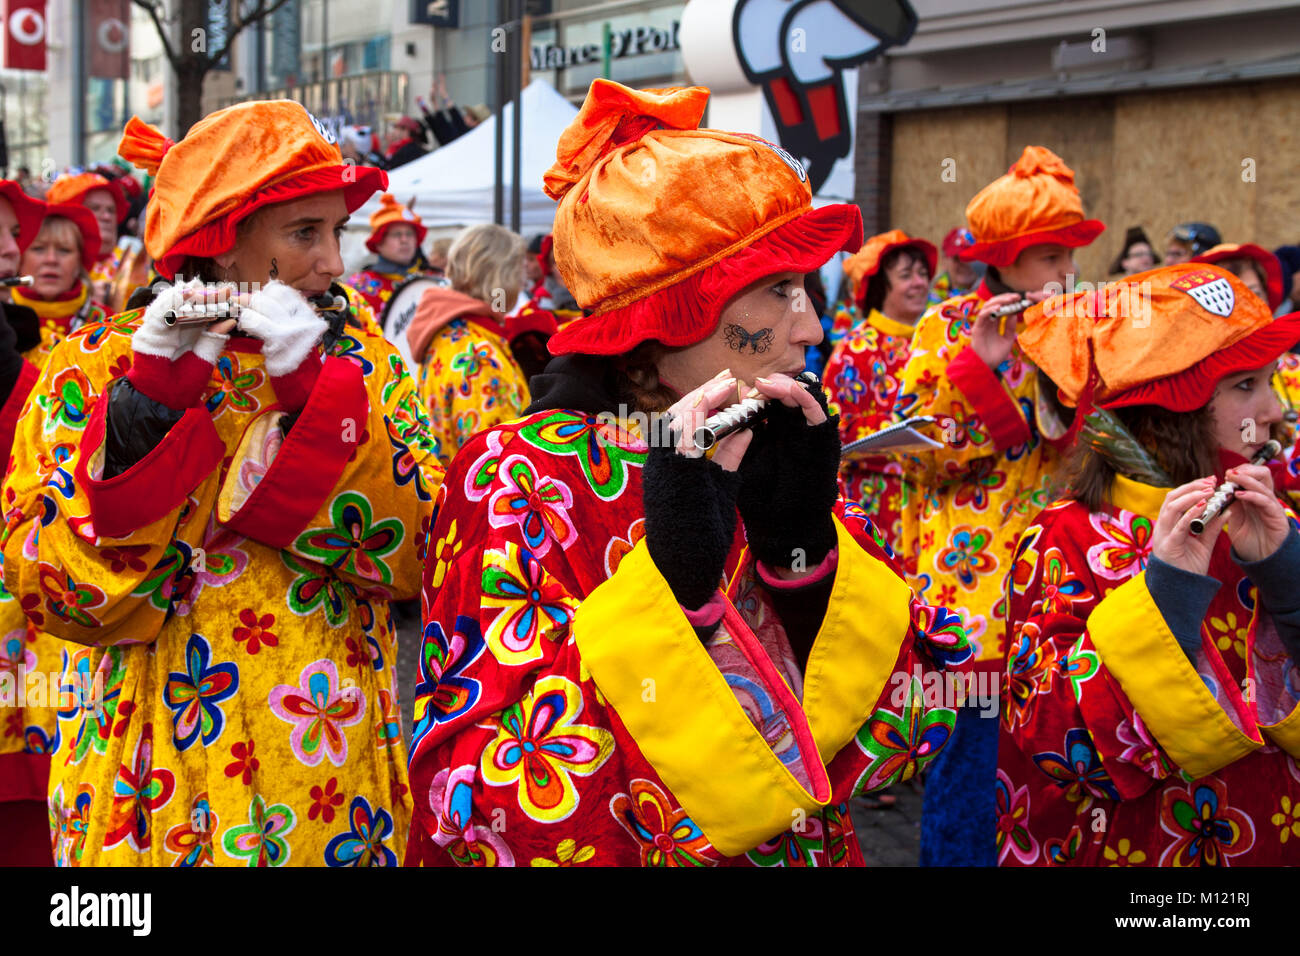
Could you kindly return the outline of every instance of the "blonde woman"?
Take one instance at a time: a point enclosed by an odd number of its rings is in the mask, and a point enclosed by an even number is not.
[[[437,442],[439,459],[447,466],[460,448],[475,433],[521,416],[530,399],[525,374],[512,354],[506,335],[505,316],[516,303],[523,281],[522,260],[525,242],[517,234],[496,225],[481,225],[465,230],[448,251],[447,273],[451,286],[429,289],[422,298],[407,332],[412,357],[418,366],[418,391],[430,414],[432,438]]]

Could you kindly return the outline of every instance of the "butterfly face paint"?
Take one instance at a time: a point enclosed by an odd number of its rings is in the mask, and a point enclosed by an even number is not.
[[[768,352],[774,339],[773,329],[769,327],[759,329],[751,332],[736,324],[727,324],[724,329],[724,335],[727,346],[741,354],[760,354]]]

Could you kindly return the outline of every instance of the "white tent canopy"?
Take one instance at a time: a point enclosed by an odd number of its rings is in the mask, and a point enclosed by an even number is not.
[[[403,205],[415,197],[415,211],[429,228],[465,226],[492,222],[496,141],[496,117],[491,117],[456,140],[389,173],[389,191]],[[578,111],[549,84],[536,78],[522,92],[521,169],[521,234],[551,231],[556,204],[542,190],[543,175],[554,163],[557,140]],[[504,146],[505,213],[508,225],[513,147],[512,136],[513,102],[504,106]],[[352,215],[353,224],[363,227],[380,203],[378,193]]]

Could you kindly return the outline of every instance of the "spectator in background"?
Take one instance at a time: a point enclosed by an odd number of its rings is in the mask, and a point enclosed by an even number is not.
[[[526,375],[514,358],[507,336],[505,317],[514,308],[523,279],[524,240],[511,231],[496,225],[478,225],[465,230],[450,247],[447,271],[452,286],[432,288],[424,293],[406,332],[411,354],[419,367],[416,376],[419,394],[430,414],[429,434],[444,465],[449,465],[459,448],[475,433],[519,417],[530,401]]]
[[[1123,245],[1110,270],[1112,276],[1126,276],[1149,270],[1160,264],[1160,260],[1144,230],[1141,226],[1132,226],[1126,232]]]
[[[395,169],[423,156],[429,151],[425,139],[425,128],[420,122],[409,116],[402,116],[394,125],[397,131],[397,138],[390,144],[386,153],[386,165],[389,170]]]
[[[1183,263],[1217,245],[1222,242],[1219,231],[1211,225],[1200,222],[1187,222],[1178,225],[1173,229],[1167,242],[1165,257],[1165,265],[1171,265]]]
[[[973,236],[966,227],[955,227],[946,235],[941,245],[942,258],[939,264],[939,271],[928,296],[928,305],[935,305],[974,290],[980,278],[980,271],[977,265],[961,258],[962,251],[974,244]]]
[[[553,238],[550,234],[540,237],[538,244],[538,251],[535,258],[542,275],[541,279],[532,290],[531,298],[536,308],[552,311],[560,318],[570,318],[579,314],[581,310],[573,296],[565,286],[556,269],[553,248]]]

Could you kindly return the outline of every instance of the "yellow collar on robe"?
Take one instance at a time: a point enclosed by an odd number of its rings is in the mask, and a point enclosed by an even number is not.
[[[12,288],[10,294],[15,304],[31,308],[41,319],[51,319],[66,318],[76,314],[86,302],[90,289],[88,284],[82,282],[79,294],[69,299],[53,301],[33,298],[24,295],[20,287]]]
[[[1112,503],[1117,507],[1148,518],[1154,522],[1168,493],[1172,489],[1147,485],[1121,475],[1116,475],[1109,496]]]
[[[874,308],[866,319],[878,331],[888,335],[911,339],[915,331],[915,325],[910,325],[890,318]]]

